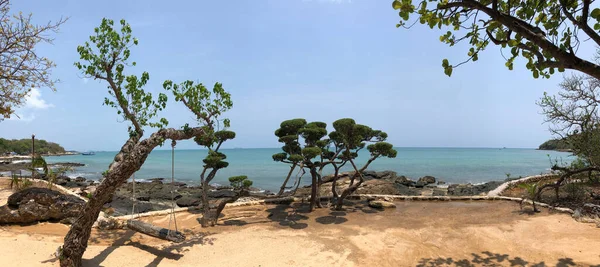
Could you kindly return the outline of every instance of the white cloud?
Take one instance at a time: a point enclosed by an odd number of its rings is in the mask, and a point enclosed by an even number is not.
[[[25,98],[25,108],[36,109],[46,109],[55,106],[52,104],[48,104],[45,100],[41,98],[41,92],[36,88],[32,88],[28,95]]]
[[[45,101],[42,97],[40,90],[36,88],[32,88],[30,92],[25,96],[25,103],[23,107],[16,110],[16,111],[8,120],[27,122],[33,121],[36,117],[34,113],[35,109],[36,110],[46,109],[54,107],[54,105]]]

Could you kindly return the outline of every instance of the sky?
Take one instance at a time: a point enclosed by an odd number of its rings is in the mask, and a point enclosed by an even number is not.
[[[150,72],[150,81],[145,89],[156,94],[162,91],[162,82],[168,79],[179,82],[189,79],[202,82],[209,87],[219,81],[232,95],[234,107],[226,114],[237,137],[226,144],[225,148],[267,148],[280,146],[273,132],[283,120],[297,118],[330,123],[340,118],[354,118],[357,122],[388,133],[390,143],[400,147],[502,147],[533,148],[552,137],[536,103],[545,92],[556,93],[563,75],[556,75],[549,79],[534,79],[521,63],[512,71],[507,70],[499,47],[491,46],[480,55],[479,61],[456,68],[451,78],[444,75],[441,63],[444,57],[455,63],[465,59],[468,47],[460,45],[451,48],[439,41],[440,32],[419,24],[411,29],[397,29],[398,15],[391,7],[391,0],[335,0],[137,1],[21,0],[12,2],[12,11],[32,12],[35,23],[44,23],[67,17],[52,45],[42,44],[37,49],[38,54],[49,57],[57,64],[51,76],[59,80],[55,93],[47,88],[35,88],[14,118],[0,122],[0,138],[27,138],[34,134],[39,138],[59,143],[67,149],[78,150],[113,151],[119,149],[128,136],[126,123],[122,122],[114,109],[102,105],[107,89],[104,83],[84,78],[72,64],[79,59],[76,48],[87,40],[103,17],[128,21],[140,44],[132,49],[131,59],[138,65],[125,71],[131,73]],[[168,108],[160,114],[171,122],[168,126],[177,128],[186,123],[194,124],[193,116],[179,103],[169,100]],[[178,148],[198,148],[192,141],[181,142]],[[582,53],[591,55],[593,48],[583,47]]]

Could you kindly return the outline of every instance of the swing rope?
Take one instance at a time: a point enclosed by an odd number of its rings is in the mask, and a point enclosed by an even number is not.
[[[173,140],[171,144],[172,150],[171,161],[172,159],[171,174],[171,196],[172,204],[170,210],[168,228],[158,228],[150,224],[134,220],[136,213],[137,198],[136,197],[136,189],[135,172],[132,176],[132,195],[133,199],[132,201],[133,205],[132,206],[131,219],[127,222],[127,226],[131,229],[145,234],[179,243],[185,240],[185,235],[179,232],[175,212],[175,193],[177,190],[173,187],[175,186],[174,171],[174,150],[177,142]],[[170,229],[172,224],[174,225],[174,230]],[[164,232],[166,229],[166,236],[164,236]]]
[[[174,191],[175,191],[174,186],[175,186],[174,181],[174,150],[176,145],[176,141],[174,140],[173,139],[171,144],[172,150],[172,154],[171,183],[171,199],[172,203],[171,208],[171,212],[169,218],[168,235],[171,235],[171,221],[175,222],[174,223],[176,233],[178,230],[176,218],[174,210],[175,210],[175,206]]]
[[[135,213],[135,209],[137,202],[137,200],[135,194],[136,189],[135,188],[136,183],[135,180],[135,174],[136,173],[132,174],[132,199],[133,197],[132,203],[131,220],[135,219],[134,218]]]

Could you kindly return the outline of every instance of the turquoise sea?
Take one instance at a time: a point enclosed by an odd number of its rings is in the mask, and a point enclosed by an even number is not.
[[[506,178],[506,173],[510,173],[512,177],[534,175],[548,172],[551,165],[550,159],[558,159],[567,162],[574,160],[570,153],[551,151],[542,151],[533,149],[465,148],[397,148],[398,156],[393,159],[381,158],[372,163],[369,169],[378,171],[387,170],[393,170],[399,174],[415,179],[426,175],[430,175],[449,183],[481,183],[493,180],[502,180]],[[230,164],[228,168],[221,170],[213,182],[220,184],[228,184],[227,178],[236,175],[246,175],[255,182],[253,186],[268,190],[277,190],[289,170],[288,165],[272,161],[271,155],[280,152],[278,148],[268,149],[223,149]],[[107,169],[117,152],[98,152],[91,156],[76,155],[70,156],[47,157],[48,162],[83,162],[85,166],[76,168],[74,172],[67,175],[72,177],[81,176],[93,179],[99,179],[103,171]],[[206,154],[206,150],[175,150],[175,179],[190,184],[199,184],[199,175],[202,169],[202,160]],[[136,174],[136,179],[144,179],[160,177],[171,178],[171,150],[154,150],[141,169]],[[364,162],[369,153],[362,153],[359,158],[358,163]],[[303,179],[306,185],[309,180],[306,175]],[[325,170],[324,174],[332,172],[332,168]]]

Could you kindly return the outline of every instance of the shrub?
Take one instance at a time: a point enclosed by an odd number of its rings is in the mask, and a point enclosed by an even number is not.
[[[583,186],[579,183],[570,183],[566,185],[565,184],[564,190],[567,194],[567,197],[570,199],[579,201],[584,199],[585,198],[585,194],[586,192]]]

